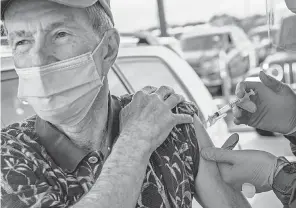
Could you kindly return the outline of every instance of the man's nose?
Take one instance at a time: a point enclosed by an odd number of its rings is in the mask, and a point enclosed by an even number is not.
[[[47,65],[53,63],[60,61],[55,57],[49,53],[44,50],[38,50],[40,51],[36,51],[31,54],[31,59],[32,67],[39,67]]]
[[[52,48],[46,44],[44,37],[40,38],[35,42],[34,46],[31,51],[31,59],[32,67],[38,67],[50,64],[59,61],[54,55],[50,48]]]

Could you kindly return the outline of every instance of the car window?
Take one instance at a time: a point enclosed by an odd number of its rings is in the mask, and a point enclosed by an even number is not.
[[[207,35],[192,37],[184,39],[181,42],[181,47],[183,51],[189,51],[204,50],[221,49],[223,46],[223,40],[225,35],[223,34],[214,34],[210,35]]]
[[[124,75],[129,82],[135,90],[139,90],[148,85],[156,87],[164,86],[163,85],[172,87],[175,91],[175,92],[184,96],[186,100],[191,100],[192,102],[196,101],[190,99],[189,93],[187,92],[186,88],[176,76],[171,68],[161,59],[157,57],[122,57],[117,59],[117,64]],[[204,115],[200,114],[201,121],[204,121],[205,119]]]
[[[264,30],[264,31],[257,32],[250,35],[251,41],[252,39],[255,43],[256,41],[258,42],[263,41],[261,40],[267,39],[269,38],[268,34],[268,30]],[[270,32],[272,40],[275,41],[276,39],[277,31],[276,29],[272,29]]]
[[[248,37],[241,29],[237,28],[233,28],[232,33],[231,32],[232,36],[232,37],[235,43],[238,47],[242,47],[242,46],[247,44],[250,45],[251,43],[251,42]]]
[[[154,86],[155,87],[159,87],[163,85],[169,86],[173,88],[176,92],[181,94],[188,99],[187,93],[181,85],[181,84],[172,73],[172,69],[158,57],[128,57],[124,58],[118,58],[117,63],[124,75],[133,87],[135,90],[139,90],[148,85]]]
[[[122,82],[114,71],[114,68],[113,68],[109,71],[108,75],[108,79],[109,89],[111,94],[117,96],[121,96],[125,94],[128,94],[128,92],[126,88]]]

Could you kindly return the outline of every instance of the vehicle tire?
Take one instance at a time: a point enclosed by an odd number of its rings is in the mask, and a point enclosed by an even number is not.
[[[273,132],[267,131],[260,129],[256,128],[256,132],[261,136],[275,136],[275,134]]]

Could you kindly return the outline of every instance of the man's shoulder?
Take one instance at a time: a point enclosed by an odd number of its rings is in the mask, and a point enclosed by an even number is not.
[[[34,134],[35,130],[36,116],[31,116],[33,117],[28,118],[23,121],[19,122],[16,122],[5,127],[1,129],[1,134],[6,134],[10,135],[14,137],[16,137],[20,134],[24,133],[25,134]]]
[[[35,140],[35,128],[36,116],[33,116],[23,121],[14,123],[9,125],[8,126],[1,129],[1,145],[2,155],[4,154],[6,155],[16,153],[16,151],[9,151],[12,149],[19,151],[23,151],[25,149],[27,150],[35,147],[37,144]]]

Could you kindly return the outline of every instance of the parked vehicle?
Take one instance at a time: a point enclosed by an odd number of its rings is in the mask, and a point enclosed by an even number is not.
[[[248,32],[248,35],[255,47],[258,59],[260,64],[264,61],[266,57],[274,52],[274,48],[272,47],[272,43],[276,41],[277,35],[278,35],[279,27],[276,27],[276,26],[270,29],[270,34],[272,38],[272,40],[269,39],[269,30],[268,26],[264,25],[264,26],[255,27]]]
[[[288,33],[283,32],[286,31],[291,27],[290,23],[296,22],[296,16],[292,15],[294,16],[289,16],[284,18],[280,27],[277,40],[275,47],[275,53],[269,55],[261,65],[259,70],[255,70],[247,76],[250,77],[258,77],[260,70],[264,71],[268,74],[285,83],[291,86],[296,91],[296,51],[285,50],[277,46],[285,45],[286,38],[283,36]]]
[[[150,45],[160,46],[164,46],[176,53],[180,56],[182,57],[183,55],[180,45],[179,41],[175,38],[170,36],[171,37],[161,37],[153,36],[150,32],[142,31],[141,32],[131,33],[122,33],[121,36],[121,47],[141,46]]]
[[[206,24],[196,26],[189,32],[184,32],[180,39],[184,56],[187,61],[194,69],[214,96],[222,95],[221,87],[223,83],[221,76],[221,70],[220,60],[224,61],[227,66],[228,71],[231,81],[232,88],[234,88],[237,83],[243,79],[244,75],[248,72],[250,68],[256,67],[257,63],[257,59],[254,46],[243,31],[239,28],[235,26],[225,26],[219,27]],[[225,58],[221,58],[221,52],[226,54]]]
[[[269,74],[291,86],[295,91],[296,89],[296,51],[284,50],[280,47],[276,47],[276,51],[273,55],[268,56],[262,65],[262,70],[266,71]],[[285,45],[286,36],[288,33],[284,31],[289,31],[289,29],[294,27],[295,26],[291,27],[293,22],[296,22],[296,16],[292,15],[284,18],[280,27],[280,29],[278,39],[276,45],[279,46]]]
[[[285,83],[289,85],[296,91],[296,51],[283,50],[282,48],[276,46],[283,45],[286,39],[284,36],[285,32],[283,32],[290,29],[291,27],[290,23],[296,22],[296,16],[292,15],[294,16],[289,16],[284,18],[280,26],[277,39],[276,38],[275,52],[267,57],[261,65],[260,68],[252,70],[252,72],[248,74],[249,79],[253,77],[258,77],[261,70],[265,71],[268,74]],[[263,136],[268,136],[273,135],[273,133],[257,129],[258,133]]]

